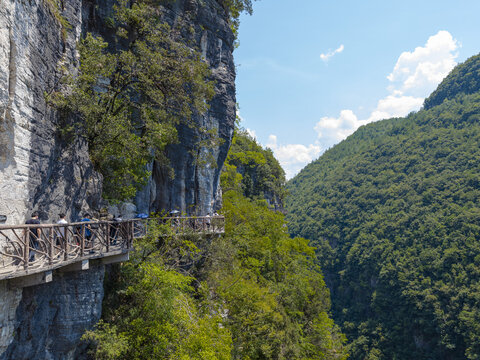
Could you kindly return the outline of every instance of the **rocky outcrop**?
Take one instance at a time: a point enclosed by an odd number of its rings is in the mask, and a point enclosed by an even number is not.
[[[73,272],[56,274],[55,282],[24,288],[20,303],[16,311],[16,323],[14,339],[3,354],[1,359],[79,359],[85,344],[80,344],[80,339],[85,330],[92,327],[98,320],[101,314],[102,301],[104,292],[103,288],[104,266],[99,266],[87,271]]]
[[[45,94],[58,83],[60,64],[74,72],[79,65],[75,46],[82,33],[89,31],[99,33],[112,42],[114,35],[103,22],[112,14],[113,0],[65,0],[60,2],[62,16],[72,25],[64,39],[59,19],[51,9],[54,0],[3,0],[0,6],[0,215],[6,215],[8,224],[23,223],[33,210],[40,210],[42,223],[53,221],[59,212],[65,212],[70,219],[76,220],[82,211],[98,208],[101,203],[101,176],[95,172],[89,159],[87,145],[81,141],[67,142],[58,137],[57,113],[45,103]],[[233,37],[223,8],[214,0],[179,0],[175,2],[168,1],[163,9],[165,20],[172,24],[183,21],[192,25],[195,31],[190,34],[212,69],[212,76],[216,83],[216,94],[211,103],[208,113],[195,119],[197,123],[210,129],[215,128],[223,140],[221,147],[194,152],[199,135],[195,129],[179,128],[179,143],[167,149],[175,175],[172,180],[168,170],[155,163],[151,163],[152,176],[148,185],[136,198],[137,212],[146,212],[173,208],[190,213],[205,214],[220,205],[219,175],[230,144],[235,116],[235,71],[233,59]],[[4,358],[27,359],[65,359],[78,357],[77,347],[81,333],[99,319],[101,312],[103,268],[56,278],[50,283],[22,289],[9,286],[0,281],[0,352]],[[209,152],[215,160],[213,164],[197,166],[194,160],[198,152]]]
[[[46,105],[44,92],[49,91],[58,79],[58,70],[60,62],[73,69],[77,66],[75,46],[81,32],[82,16],[80,1],[65,1],[63,13],[72,26],[67,38],[63,38],[60,24],[52,12],[48,1],[7,0],[0,2],[0,215],[6,215],[8,224],[22,224],[33,210],[39,210],[44,222],[54,220],[59,212],[65,212],[74,219],[81,210],[87,209],[100,201],[101,179],[93,170],[89,159],[86,145],[79,142],[66,144],[57,136],[56,113]],[[26,301],[26,292],[19,288],[11,287],[2,282],[0,286],[0,334],[0,354],[12,343],[14,333],[18,336],[21,325],[27,315],[20,304]],[[38,292],[37,303],[51,301],[52,289],[58,290],[57,283],[45,286],[46,292]],[[66,291],[54,293],[59,296],[68,296]],[[44,326],[52,326],[46,316]]]
[[[215,95],[211,102],[207,113],[194,119],[196,124],[207,129],[217,129],[221,145],[209,150],[196,148],[198,141],[203,139],[197,129],[184,126],[178,129],[178,143],[167,148],[167,155],[170,161],[170,169],[155,162],[149,165],[152,175],[146,187],[136,195],[135,203],[139,213],[174,209],[191,214],[205,214],[219,208],[221,203],[221,193],[219,189],[220,172],[230,146],[233,133],[236,107],[235,90],[235,68],[233,56],[234,38],[223,7],[215,0],[180,0],[166,3],[162,10],[164,20],[173,27],[182,27],[189,30],[182,33],[183,37],[195,45],[212,70],[212,78],[215,82]],[[98,34],[110,42],[112,48],[117,47],[117,41],[106,21],[112,14],[113,0],[100,0],[95,2],[84,0],[84,30]],[[197,158],[204,159],[208,157],[214,161],[206,163],[196,161]],[[129,214],[119,214],[125,217]]]

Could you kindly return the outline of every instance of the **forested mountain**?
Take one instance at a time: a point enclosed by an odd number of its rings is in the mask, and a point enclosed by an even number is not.
[[[423,109],[406,117],[386,120],[361,127],[358,131],[309,165],[288,184],[289,196],[286,203],[291,234],[308,238],[318,245],[317,256],[331,290],[335,321],[341,326],[350,342],[350,359],[480,359],[480,73],[480,56],[475,56],[453,70],[426,101]]]

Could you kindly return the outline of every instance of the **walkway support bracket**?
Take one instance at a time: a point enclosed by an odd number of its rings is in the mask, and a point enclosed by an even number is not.
[[[46,283],[51,282],[53,278],[52,270],[47,270],[49,271],[42,272],[21,277],[8,280],[8,286],[11,288],[21,288],[38,285]]]
[[[90,264],[89,259],[85,259],[78,262],[64,266],[64,267],[59,268],[59,271],[63,272],[82,271],[88,270],[90,268]]]

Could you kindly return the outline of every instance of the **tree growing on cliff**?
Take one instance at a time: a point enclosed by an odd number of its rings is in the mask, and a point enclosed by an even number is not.
[[[228,155],[222,176],[222,184],[225,190],[236,189],[237,185],[241,187],[243,195],[251,199],[259,198],[265,199],[269,202],[270,206],[278,210],[283,207],[283,200],[286,194],[285,187],[286,180],[284,171],[270,149],[264,149],[244,130],[240,129],[236,129]]]
[[[233,340],[232,359],[347,359],[343,345],[346,340],[329,316],[330,301],[329,294],[319,267],[314,263],[315,251],[303,237],[290,238],[283,214],[272,210],[260,194],[271,193],[281,196],[284,192],[284,173],[271,153],[263,149],[250,137],[242,131],[237,131],[236,138],[227,158],[222,180],[224,206],[222,210],[226,218],[225,236],[214,241],[208,251],[209,256],[203,270],[206,282],[224,308],[229,310],[223,324],[230,330]],[[240,172],[256,179],[254,186],[245,181]],[[237,166],[246,168],[239,172]]]
[[[194,234],[179,236],[174,233],[169,225],[161,225],[152,220],[148,226],[148,235],[135,243],[136,251],[132,253],[131,260],[110,273],[104,301],[103,318],[94,330],[85,332],[83,339],[93,344],[90,354],[97,360],[121,359],[224,360],[230,359],[232,344],[230,331],[222,325],[222,317],[204,302],[198,291],[198,280],[192,276],[192,270],[201,260],[200,246],[204,247],[207,241]]]
[[[194,127],[193,115],[205,112],[208,107],[208,101],[213,95],[213,82],[209,80],[210,71],[207,64],[203,62],[199,53],[176,39],[178,35],[171,27],[162,22],[159,8],[153,2],[140,0],[132,2],[121,0],[115,7],[115,13],[110,25],[117,30],[117,44],[108,44],[100,37],[88,33],[78,46],[80,57],[80,67],[77,77],[66,77],[67,91],[55,91],[48,95],[48,100],[59,108],[63,115],[62,131],[82,137],[88,141],[90,157],[95,167],[104,177],[104,197],[112,199],[125,199],[133,196],[137,187],[143,184],[148,175],[145,165],[153,159],[166,164],[164,153],[165,146],[176,141],[176,128],[179,124]]]
[[[240,24],[239,19],[241,13],[245,12],[252,15],[253,9],[252,4],[252,0],[218,0],[226,10],[230,17],[232,31],[237,35],[239,24]]]

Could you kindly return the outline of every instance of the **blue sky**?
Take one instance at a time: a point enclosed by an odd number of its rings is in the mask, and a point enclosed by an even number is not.
[[[354,0],[261,0],[254,3],[254,15],[242,15],[239,37],[240,46],[234,53],[237,69],[237,99],[242,126],[250,130],[261,144],[271,147],[290,177],[330,147],[352,133],[358,126],[384,118],[402,116],[420,107],[425,97],[432,92],[441,80],[455,65],[480,52],[480,20],[480,1],[460,0],[455,1],[405,0],[400,1]]]

